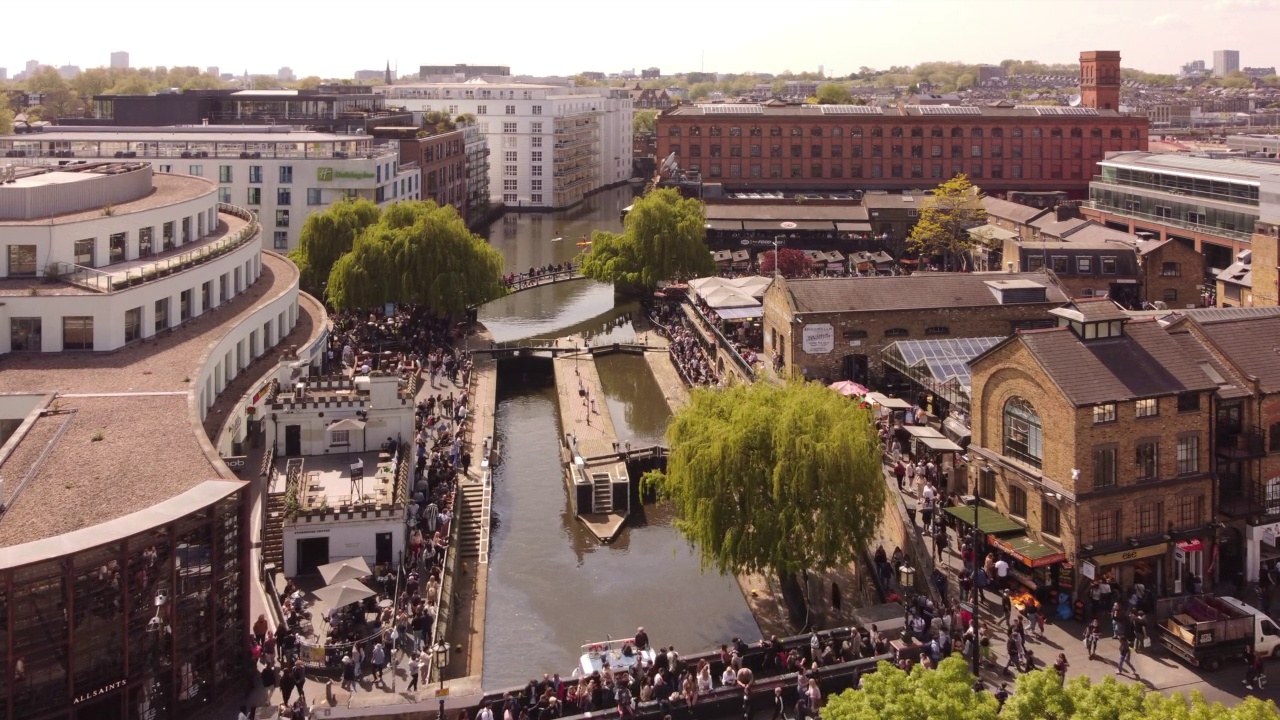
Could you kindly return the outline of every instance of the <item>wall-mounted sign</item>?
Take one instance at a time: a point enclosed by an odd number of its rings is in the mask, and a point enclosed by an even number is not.
[[[1091,561],[1100,567],[1123,563],[1138,559],[1164,554],[1168,549],[1168,543],[1158,544],[1094,557]]]
[[[802,349],[807,354],[826,354],[832,352],[834,348],[834,328],[831,324],[821,323],[804,326],[802,333]]]
[[[112,691],[125,687],[127,681],[122,679],[117,681],[103,686],[95,690],[80,695],[74,698],[73,705],[77,705],[87,701],[106,694]]]
[[[336,179],[363,179],[372,178],[375,176],[373,172],[365,171],[339,170],[329,167],[319,167],[317,170],[317,180],[322,182],[327,181],[332,181]]]

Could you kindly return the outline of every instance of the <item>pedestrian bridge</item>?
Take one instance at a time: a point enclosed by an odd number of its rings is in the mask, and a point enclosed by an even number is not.
[[[571,270],[541,274],[530,277],[518,278],[506,284],[508,291],[513,294],[521,291],[543,286],[584,279],[585,278],[578,269],[575,268]]]
[[[540,342],[536,341],[520,341],[509,343],[496,343],[487,348],[471,349],[472,355],[487,355],[495,359],[506,359],[518,357],[539,357],[554,358],[560,356],[579,354],[588,354],[594,357],[618,353],[641,355],[646,352],[667,352],[667,348],[649,345],[618,343],[585,347],[579,346],[557,345],[555,341]]]

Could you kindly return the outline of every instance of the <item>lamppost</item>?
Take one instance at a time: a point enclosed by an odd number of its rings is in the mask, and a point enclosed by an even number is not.
[[[448,662],[449,645],[445,639],[441,638],[431,649],[435,657],[435,667],[439,681],[437,696],[439,704],[437,720],[445,720],[445,699],[446,695],[444,685],[444,667]]]

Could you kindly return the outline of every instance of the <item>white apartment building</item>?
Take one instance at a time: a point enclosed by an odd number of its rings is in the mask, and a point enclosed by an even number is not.
[[[481,131],[486,135],[490,152],[489,192],[491,200],[513,208],[561,208],[575,205],[588,193],[628,180],[631,174],[633,105],[627,89],[493,82],[477,78],[462,83],[409,83],[379,88],[394,104],[406,107],[419,121],[422,113],[440,110],[454,116],[466,113],[475,115]]]
[[[159,173],[186,174],[205,178],[216,185],[217,201],[246,208],[258,214],[263,228],[262,246],[283,253],[296,247],[305,217],[344,197],[363,197],[382,205],[421,198],[421,175],[416,164],[400,164],[396,144],[375,146],[371,136],[296,131],[284,126],[185,126],[154,128],[60,126],[45,128],[45,132],[0,136],[0,163],[53,166],[117,159],[147,162]]]

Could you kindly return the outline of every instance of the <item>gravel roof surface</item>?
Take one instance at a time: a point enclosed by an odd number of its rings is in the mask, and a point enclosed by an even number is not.
[[[292,262],[265,252],[262,256],[262,273],[258,282],[230,302],[181,325],[155,339],[148,339],[109,353],[10,354],[0,358],[0,392],[40,392],[81,393],[168,391],[187,390],[201,360],[213,344],[225,334],[225,326],[251,314],[261,300],[279,294],[298,274]]]
[[[188,421],[186,395],[68,398],[60,400],[60,408],[70,414],[43,417],[39,422],[68,420],[65,432],[0,521],[0,548],[30,542],[105,522],[144,509],[181,493],[202,482],[219,477],[204,453]],[[46,443],[37,442],[37,456]],[[101,441],[92,440],[101,431]]]
[[[6,481],[3,490],[3,503],[7,506],[31,467],[36,461],[67,418],[63,416],[43,416],[36,419],[19,444],[0,466],[0,477],[4,477]]]

